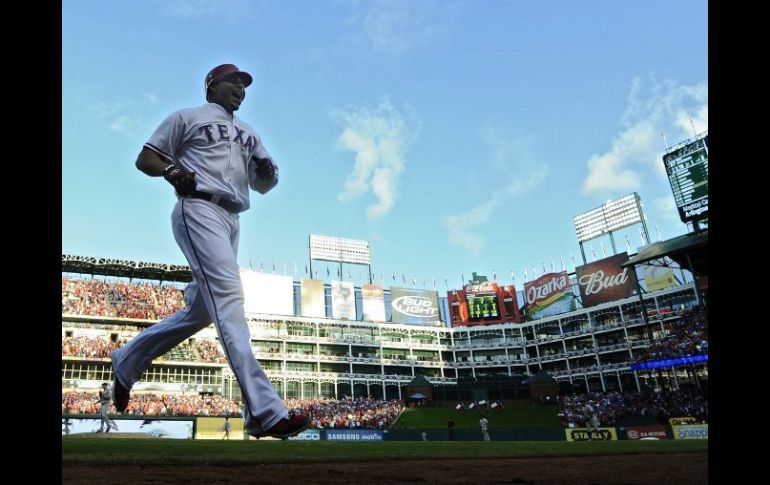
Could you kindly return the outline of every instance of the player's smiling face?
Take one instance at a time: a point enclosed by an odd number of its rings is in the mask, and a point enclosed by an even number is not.
[[[228,75],[221,80],[210,86],[209,102],[218,104],[223,107],[231,113],[238,110],[245,96],[245,88],[243,82],[238,76]]]

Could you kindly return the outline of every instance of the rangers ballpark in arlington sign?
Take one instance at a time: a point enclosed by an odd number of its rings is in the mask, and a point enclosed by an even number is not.
[[[708,218],[708,135],[706,131],[693,139],[672,147],[663,155],[663,159],[681,221],[685,223]]]

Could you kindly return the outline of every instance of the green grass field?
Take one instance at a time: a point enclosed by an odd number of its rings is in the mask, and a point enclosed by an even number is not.
[[[154,439],[99,439],[71,437],[62,437],[62,464],[91,464],[166,465],[244,465],[282,463],[316,463],[398,461],[433,459],[517,458],[536,457],[608,455],[615,454],[648,454],[700,452],[708,450],[708,440],[622,441],[590,442],[441,442],[386,442],[368,443],[281,441],[241,441]]]
[[[474,410],[459,413],[452,405],[439,407],[422,407],[405,409],[396,423],[393,427],[394,429],[407,428],[439,428],[446,429],[448,419],[452,419],[458,428],[468,427],[479,428],[480,413]],[[557,416],[558,412],[557,406],[506,406],[502,411],[487,410],[482,412],[496,428],[507,428],[525,426],[533,427],[544,426],[560,426],[561,424]]]

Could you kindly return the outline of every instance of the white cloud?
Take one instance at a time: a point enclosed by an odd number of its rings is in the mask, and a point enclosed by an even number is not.
[[[240,20],[248,19],[253,17],[253,3],[246,0],[157,0],[156,4],[161,12],[171,16],[185,18],[199,17],[203,16],[208,17],[224,18],[228,21],[234,22]]]
[[[660,197],[652,200],[651,207],[654,214],[654,220],[659,220],[666,223],[676,224],[681,222],[673,194],[666,197]]]
[[[130,103],[119,101],[113,102],[101,102],[93,104],[86,104],[86,108],[99,118],[109,117],[114,115],[127,107]]]
[[[367,207],[367,217],[373,219],[387,214],[396,202],[400,177],[405,168],[407,147],[419,137],[420,123],[415,113],[407,104],[404,108],[405,115],[399,111],[386,99],[373,109],[366,106],[349,108],[346,112],[339,110],[332,112],[332,117],[345,128],[335,142],[338,148],[356,153],[355,163],[352,171],[348,174],[344,189],[338,196],[338,200],[345,202],[370,191],[376,196],[377,202]]]
[[[422,44],[431,42],[447,36],[446,28],[440,25],[440,17],[451,8],[451,4],[429,0],[424,0],[417,2],[409,0],[377,0],[362,2],[351,2],[354,11],[348,21],[358,29],[372,49],[381,53],[396,55],[405,53]]]
[[[693,125],[697,134],[708,129],[708,83],[701,83],[689,86],[682,86],[672,81],[658,82],[651,76],[647,84],[637,77],[632,82],[627,106],[621,120],[622,130],[613,138],[610,148],[604,153],[592,155],[588,161],[588,174],[581,188],[584,194],[600,193],[606,195],[616,192],[627,192],[640,188],[644,182],[644,175],[651,167],[657,175],[666,176],[661,159],[665,147],[661,133],[665,134],[669,146],[693,136]],[[646,85],[650,86],[645,93]]]
[[[139,126],[139,122],[138,119],[123,115],[121,115],[114,119],[109,126],[110,130],[120,133],[129,133]]]
[[[153,105],[157,105],[160,101],[158,95],[157,95],[153,93],[144,93],[143,95],[147,102]]]
[[[505,184],[493,191],[487,201],[462,213],[444,217],[444,224],[448,230],[448,238],[450,242],[465,249],[474,254],[478,254],[482,251],[485,241],[482,231],[477,226],[484,226],[491,218],[497,209],[510,202],[511,198],[532,191],[545,179],[550,169],[548,164],[536,161],[532,153],[532,141],[525,137],[518,137],[504,134],[498,127],[488,125],[482,129],[481,137],[489,152],[491,161],[505,176],[507,180]]]

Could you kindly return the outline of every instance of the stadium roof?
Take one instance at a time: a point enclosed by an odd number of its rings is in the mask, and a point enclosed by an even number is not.
[[[406,386],[410,388],[417,387],[419,388],[424,387],[431,387],[431,384],[423,375],[419,374],[414,377],[412,381]]]
[[[667,240],[651,244],[640,249],[636,256],[632,257],[625,263],[621,266],[631,266],[645,263],[645,262],[667,256],[674,260],[683,268],[690,268],[687,260],[688,254],[693,267],[698,276],[708,276],[708,230],[704,230],[696,233],[690,233]]]
[[[62,254],[62,272],[121,277],[165,281],[188,282],[192,280],[192,275],[189,266],[158,263],[141,262],[104,258],[67,255]]]

